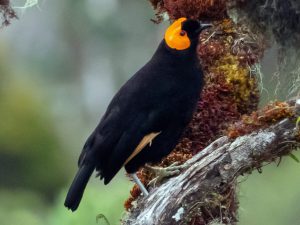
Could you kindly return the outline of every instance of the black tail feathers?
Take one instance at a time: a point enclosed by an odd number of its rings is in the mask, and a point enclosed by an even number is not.
[[[74,211],[78,208],[86,186],[89,180],[89,179],[93,172],[95,167],[91,165],[83,165],[79,170],[76,175],[70,187],[64,204],[67,208],[72,210],[73,211]]]

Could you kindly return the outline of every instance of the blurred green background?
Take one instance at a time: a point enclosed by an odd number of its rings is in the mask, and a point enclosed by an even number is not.
[[[0,224],[7,225],[62,225],[96,224],[96,214],[104,214],[112,224],[118,224],[123,212],[123,202],[127,197],[132,184],[125,176],[124,170],[106,187],[93,177],[86,190],[84,198],[78,211],[71,213],[63,207],[64,198],[68,187],[77,169],[77,157],[86,138],[98,122],[112,96],[125,81],[151,57],[163,35],[166,24],[156,25],[149,20],[155,16],[149,3],[145,0],[75,0],[53,1],[45,0],[39,2],[38,6],[26,10],[16,9],[20,18],[8,27],[1,29],[0,52]],[[284,158],[278,168],[273,164],[264,168],[262,174],[255,173],[240,180],[240,225],[300,225],[300,208],[298,203],[300,199],[300,165],[289,158]],[[265,74],[271,74],[275,64],[276,52],[273,48],[266,55],[262,69]],[[265,78],[264,85],[269,91],[264,93],[264,102],[273,98],[274,82]],[[12,1],[13,6],[20,6],[24,4],[23,0]]]

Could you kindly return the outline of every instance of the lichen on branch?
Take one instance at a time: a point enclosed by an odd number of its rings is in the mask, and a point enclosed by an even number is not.
[[[14,11],[10,5],[10,1],[8,0],[0,0],[0,8],[1,20],[2,26],[6,26],[9,25],[11,20],[17,18],[16,12]]]

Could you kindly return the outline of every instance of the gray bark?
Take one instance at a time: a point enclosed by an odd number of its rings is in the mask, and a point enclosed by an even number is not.
[[[185,163],[186,169],[179,175],[170,179],[158,187],[153,187],[150,191],[150,195],[145,198],[142,196],[138,198],[136,205],[123,220],[123,224],[130,225],[150,225],[159,224],[163,225],[172,224],[194,224],[209,224],[216,221],[226,224],[235,224],[237,220],[237,216],[238,202],[236,196],[236,182],[238,177],[255,169],[259,170],[265,164],[276,160],[283,156],[288,154],[299,145],[299,139],[297,143],[296,137],[299,127],[296,127],[296,117],[291,118],[287,118],[269,127],[247,135],[239,137],[233,140],[225,136],[218,139],[212,143],[206,148]],[[295,108],[296,116],[300,116],[300,100],[298,100]]]

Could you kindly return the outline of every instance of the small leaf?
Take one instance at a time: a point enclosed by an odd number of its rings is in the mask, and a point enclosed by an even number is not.
[[[300,116],[299,116],[296,121],[296,128],[298,129],[300,125]]]
[[[298,163],[300,163],[300,161],[294,154],[290,153],[289,156]]]
[[[100,219],[104,219],[104,220],[107,225],[111,225],[110,224],[108,220],[104,214],[98,214],[96,217],[96,222],[97,224]]]

